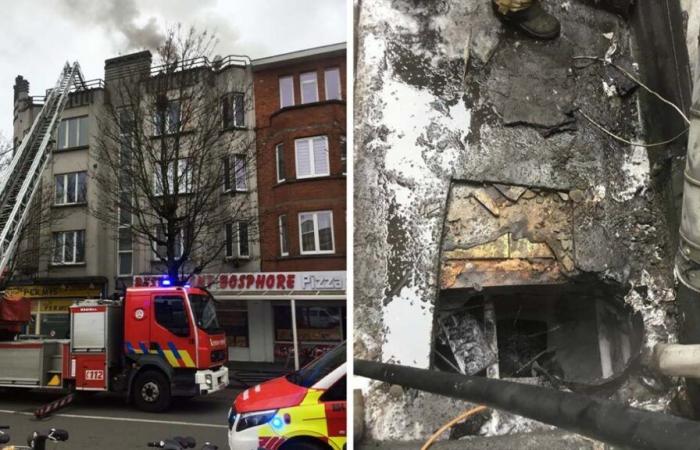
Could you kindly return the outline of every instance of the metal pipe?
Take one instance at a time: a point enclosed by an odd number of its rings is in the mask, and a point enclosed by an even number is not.
[[[355,360],[353,372],[357,375],[450,397],[457,398],[507,411],[583,435],[609,444],[647,450],[697,450],[700,440],[700,423],[670,415],[632,408],[608,400],[507,381],[435,371],[361,360]]]
[[[297,321],[295,299],[291,299],[290,302],[292,322],[293,347],[294,355],[295,370],[300,370],[300,364],[299,351],[300,351],[298,339]]]

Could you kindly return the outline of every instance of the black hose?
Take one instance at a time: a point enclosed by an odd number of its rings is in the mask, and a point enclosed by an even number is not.
[[[463,400],[485,405],[559,427],[609,444],[638,449],[659,450],[700,450],[700,423],[670,415],[642,410],[622,405],[608,400],[507,381],[413,368],[404,366],[359,360],[355,360],[354,371],[356,375]]]

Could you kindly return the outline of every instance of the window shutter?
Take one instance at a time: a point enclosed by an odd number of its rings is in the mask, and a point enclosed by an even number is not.
[[[224,171],[223,178],[223,182],[224,192],[228,192],[231,188],[231,184],[230,179],[231,181],[230,159],[226,156],[223,160]]]
[[[309,176],[312,174],[311,161],[310,162],[311,145],[311,141],[308,139],[301,140],[296,140],[296,174],[297,178]]]
[[[316,175],[328,175],[329,173],[328,142],[326,137],[315,137],[313,141],[314,166]]]
[[[229,96],[224,96],[221,101],[222,105],[222,109],[223,127],[226,128],[230,127],[232,125],[231,121],[232,117],[231,105]]]

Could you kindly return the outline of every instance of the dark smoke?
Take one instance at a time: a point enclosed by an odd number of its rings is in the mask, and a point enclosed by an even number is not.
[[[137,25],[136,21],[139,15],[136,5],[135,0],[59,0],[58,5],[66,17],[82,25],[103,27],[108,34],[116,32],[122,34],[126,40],[126,50],[149,49],[154,50],[164,41],[164,34],[158,25],[155,17],[150,17],[145,25]]]

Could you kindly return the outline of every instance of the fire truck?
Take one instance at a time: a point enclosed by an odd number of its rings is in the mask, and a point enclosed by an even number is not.
[[[219,327],[213,297],[206,291],[198,288],[182,287],[152,287],[148,288],[128,288],[122,300],[85,300],[77,302],[70,308],[70,339],[39,339],[0,341],[0,387],[59,389],[74,391],[121,392],[140,409],[153,412],[163,411],[169,406],[171,398],[177,396],[192,397],[216,392],[228,386],[227,351],[226,337]]]

